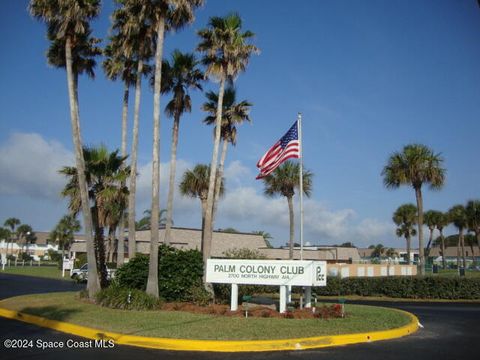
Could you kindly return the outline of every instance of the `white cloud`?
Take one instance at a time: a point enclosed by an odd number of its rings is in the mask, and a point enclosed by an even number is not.
[[[14,133],[9,137],[5,143],[0,146],[0,194],[9,195],[27,195],[35,198],[52,199],[54,200],[59,199],[59,194],[65,183],[63,176],[57,173],[61,167],[73,164],[73,154],[60,143],[54,140],[46,140],[41,135],[34,133]]]

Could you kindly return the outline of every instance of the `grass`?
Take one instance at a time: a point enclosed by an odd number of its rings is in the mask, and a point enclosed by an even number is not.
[[[70,280],[71,282],[70,276],[70,272],[68,271],[65,272],[65,277],[62,277],[62,271],[55,266],[18,266],[16,267],[13,266],[9,267],[5,267],[5,270],[0,272],[1,273],[29,276],[57,279],[66,280]]]
[[[310,319],[299,320],[293,319],[261,318],[242,318],[205,315],[176,311],[138,311],[116,310],[97,306],[80,300],[77,293],[59,293],[21,296],[8,299],[0,302],[1,307],[45,317],[56,320],[64,321],[108,331],[133,335],[172,338],[223,340],[244,340],[292,338],[320,336],[383,330],[400,327],[409,323],[409,317],[403,313],[394,310],[377,307],[356,305],[346,305],[347,318],[330,320]]]

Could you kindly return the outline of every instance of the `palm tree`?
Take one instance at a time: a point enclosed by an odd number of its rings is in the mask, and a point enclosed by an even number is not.
[[[463,268],[467,267],[466,266],[465,250],[464,233],[465,230],[468,226],[468,221],[465,207],[462,205],[456,205],[448,210],[449,217],[454,226],[458,229],[458,236],[459,234],[457,245],[457,267],[461,266],[460,265],[460,249],[461,249]]]
[[[16,234],[15,230],[16,226],[20,225],[21,221],[17,218],[12,217],[5,220],[4,225],[10,228],[10,235],[7,240],[8,241],[11,243],[12,253],[13,251],[13,236],[14,238]],[[8,244],[7,247],[6,253],[8,254]]]
[[[404,147],[402,152],[396,152],[392,154],[382,172],[384,184],[387,188],[395,189],[403,185],[411,185],[415,190],[418,213],[417,218],[419,246],[419,275],[425,275],[425,264],[423,234],[423,207],[422,188],[423,184],[429,184],[432,190],[440,190],[444,183],[446,170],[442,166],[444,160],[440,154],[435,154],[431,149],[424,145],[420,144],[409,144]]]
[[[105,251],[104,228],[108,226],[112,211],[117,211],[116,208],[119,204],[125,208],[128,194],[128,189],[122,185],[126,180],[130,171],[129,167],[124,167],[123,164],[126,159],[118,154],[118,150],[110,153],[104,145],[97,148],[84,148],[83,151],[85,159],[86,169],[86,176],[89,192],[89,196],[92,202],[91,211],[95,232],[95,245],[96,265],[99,270],[99,281],[102,288],[107,286],[107,273],[105,257]],[[62,195],[69,198],[69,209],[72,215],[76,215],[81,210],[80,201],[78,194],[78,176],[77,169],[73,167],[64,167],[59,172],[68,178],[68,182],[62,192]]]
[[[440,233],[441,246],[442,256],[442,265],[443,269],[446,269],[445,248],[445,238],[443,233],[443,229],[450,224],[450,220],[449,215],[448,213],[440,213],[442,214],[438,217],[436,226]]]
[[[392,220],[398,227],[396,230],[396,235],[399,237],[405,237],[407,245],[407,264],[410,265],[411,263],[411,237],[416,235],[416,231],[413,226],[416,224],[418,216],[417,211],[417,207],[413,204],[404,204],[397,208],[393,215]]]
[[[394,248],[389,248],[385,251],[385,255],[390,258],[393,258],[398,256],[397,252],[396,251]]]
[[[218,194],[220,178],[223,177],[224,165],[227,151],[228,143],[231,143],[234,147],[236,144],[236,136],[237,132],[236,125],[246,121],[251,121],[249,115],[250,107],[253,105],[246,100],[236,103],[236,90],[232,85],[226,88],[224,93],[222,115],[221,139],[223,143],[222,151],[218,168],[218,173],[221,175],[216,180],[212,216],[213,222],[215,217],[219,194]],[[218,94],[211,91],[206,94],[207,100],[209,101],[203,104],[203,110],[211,114],[204,119],[204,123],[211,125],[216,123],[216,113],[218,106]],[[214,135],[216,132],[216,128],[214,128]]]
[[[23,243],[22,248],[24,247],[26,248],[25,252],[28,253],[28,247],[29,243],[33,242],[33,240],[37,238],[36,237],[31,226],[27,224],[22,224],[18,226],[17,231],[17,235],[19,240],[24,240]]]
[[[151,218],[151,211],[152,210],[148,209],[143,212],[144,216],[136,223],[136,230],[139,231],[146,230],[150,230]],[[164,213],[165,215],[167,211],[166,209],[162,209],[159,214],[159,225],[165,225],[166,223],[166,217],[163,217]]]
[[[78,104],[78,100],[73,62],[72,51],[77,45],[85,42],[85,35],[89,33],[89,21],[98,16],[100,9],[100,0],[92,0],[79,2],[75,0],[30,0],[29,9],[32,16],[45,22],[47,26],[48,37],[52,42],[59,41],[64,42],[65,48],[65,65],[67,76],[72,134],[75,152],[75,162],[78,173],[78,183],[83,216],[87,251],[87,259],[90,264],[87,287],[91,299],[101,286],[98,281],[92,233],[92,220],[89,208],[89,204],[81,137],[80,130],[80,122]]]
[[[219,17],[211,17],[207,28],[199,31],[198,34],[201,39],[197,49],[204,54],[202,62],[206,67],[206,75],[216,77],[220,83],[215,125],[216,127],[215,138],[210,169],[209,184],[207,196],[207,203],[205,215],[205,226],[202,232],[203,254],[204,264],[210,256],[212,239],[213,223],[213,207],[217,168],[218,154],[221,132],[223,102],[225,83],[228,79],[232,80],[240,73],[244,71],[252,54],[258,52],[258,48],[247,42],[255,35],[250,31],[241,32],[242,21],[239,15],[233,13],[223,18]]]
[[[136,251],[135,222],[136,184],[138,149],[139,117],[142,77],[137,74],[145,74],[148,62],[152,57],[154,52],[153,45],[153,30],[147,17],[148,12],[143,1],[127,0],[117,0],[118,7],[114,12],[112,16],[112,29],[119,42],[116,55],[129,59],[136,65],[135,78],[135,90],[134,111],[132,135],[130,166],[128,208],[128,249],[129,259],[134,258]]]
[[[429,210],[424,213],[424,218],[425,224],[429,229],[430,233],[429,238],[429,240],[425,249],[425,255],[428,260],[429,252],[430,254],[430,249],[433,239],[433,233],[435,229],[436,228],[442,214],[440,211],[433,210]]]
[[[120,78],[124,85],[124,89],[122,106],[121,137],[121,156],[127,157],[127,133],[128,111],[129,96],[130,88],[136,84],[137,72],[139,65],[138,57],[136,61],[130,52],[126,51],[129,43],[121,30],[125,22],[125,18],[122,11],[117,11],[112,18],[114,22],[112,29],[116,34],[110,37],[110,42],[106,47],[104,51],[106,58],[103,64],[104,71],[106,75],[110,80],[114,81]],[[124,240],[125,218],[122,216],[118,225],[119,231],[117,249],[124,249]],[[120,267],[124,262],[124,251],[117,251],[117,263]],[[142,76],[147,76],[151,71],[149,64],[142,64]],[[130,246],[132,253],[136,253],[134,248],[135,242],[131,242],[134,247]],[[138,140],[138,114],[137,115],[137,124],[136,137]],[[129,57],[125,54],[129,52]],[[135,89],[140,91],[140,87]],[[136,195],[132,194],[133,198]]]
[[[189,89],[197,89],[202,90],[201,82],[204,80],[204,73],[197,67],[198,63],[193,53],[183,53],[175,49],[171,56],[171,62],[164,60],[162,67],[162,79],[161,89],[162,93],[172,93],[172,98],[165,108],[166,115],[173,118],[171,153],[168,199],[167,202],[167,214],[164,244],[170,244],[173,210],[174,187],[176,171],[176,159],[180,119],[183,113],[187,112],[191,112],[191,99],[189,93]]]
[[[371,258],[377,258],[381,259],[382,255],[384,254],[387,249],[385,248],[383,244],[378,244],[374,246],[371,256],[373,257]]]
[[[469,200],[466,206],[466,212],[469,230],[475,233],[477,244],[480,250],[480,200]]]
[[[208,165],[201,164],[197,164],[193,170],[186,170],[179,185],[179,188],[181,195],[193,198],[197,198],[200,199],[202,211],[202,231],[205,223],[205,217],[207,205],[207,198],[209,182],[209,177],[210,169]],[[223,196],[224,192],[224,183],[225,181],[222,177],[221,187],[219,191],[220,196]],[[203,249],[203,241],[202,243],[202,251]]]
[[[264,192],[266,196],[273,197],[279,195],[286,197],[288,202],[290,226],[289,253],[289,258],[293,260],[294,230],[294,222],[293,197],[295,193],[295,189],[298,189],[300,184],[300,167],[299,163],[294,163],[290,161],[283,162],[283,164],[276,168],[274,172],[263,178],[265,188]],[[303,192],[308,198],[311,194],[312,190],[312,181],[313,175],[310,171],[303,169]]]
[[[65,255],[65,250],[69,251],[74,239],[74,233],[80,231],[81,228],[80,223],[73,215],[64,215],[59,221],[56,225],[54,229],[50,233],[49,238],[57,243],[62,250],[62,260]]]
[[[273,247],[270,240],[274,239],[273,238],[271,234],[267,232],[262,230],[257,230],[259,231],[252,231],[253,234],[261,235],[263,237],[266,244],[268,248],[273,248]]]

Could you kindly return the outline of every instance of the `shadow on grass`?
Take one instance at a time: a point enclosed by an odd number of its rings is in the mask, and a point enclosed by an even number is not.
[[[73,314],[81,312],[80,310],[76,309],[70,309],[62,307],[54,306],[45,306],[43,307],[26,307],[20,310],[21,314],[22,313],[38,316],[52,320],[61,321],[68,320],[71,316]]]

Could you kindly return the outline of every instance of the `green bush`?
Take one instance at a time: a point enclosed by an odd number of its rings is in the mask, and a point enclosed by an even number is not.
[[[27,262],[33,260],[33,257],[27,253],[23,252],[19,254],[18,261],[23,261]]]
[[[117,285],[112,285],[107,288],[101,290],[95,296],[97,304],[114,309],[137,310],[153,310],[161,308],[162,301],[152,296],[147,294],[143,291],[136,289],[130,289],[121,287]]]
[[[147,283],[148,275],[149,259],[148,255],[141,254],[137,254],[134,258],[129,260],[129,262],[123,265],[117,270],[115,274],[115,278],[119,285],[119,286],[132,288],[141,290],[145,291]]]
[[[168,301],[188,301],[192,299],[191,289],[198,287],[202,280],[203,272],[203,263],[202,254],[196,250],[179,250],[162,244],[159,248],[159,292],[161,297]],[[116,273],[116,278],[119,285],[123,287],[133,288],[145,291],[148,277],[149,256],[140,254],[139,253],[136,257],[118,269]],[[195,290],[197,295],[200,294]]]
[[[327,286],[315,288],[316,295],[325,296],[341,296],[348,295],[371,296],[383,296],[395,298],[430,299],[480,299],[480,278],[458,278],[436,277],[427,276],[425,277],[404,277],[384,277],[362,278],[349,278],[341,279],[334,277],[329,277],[327,281]]]

